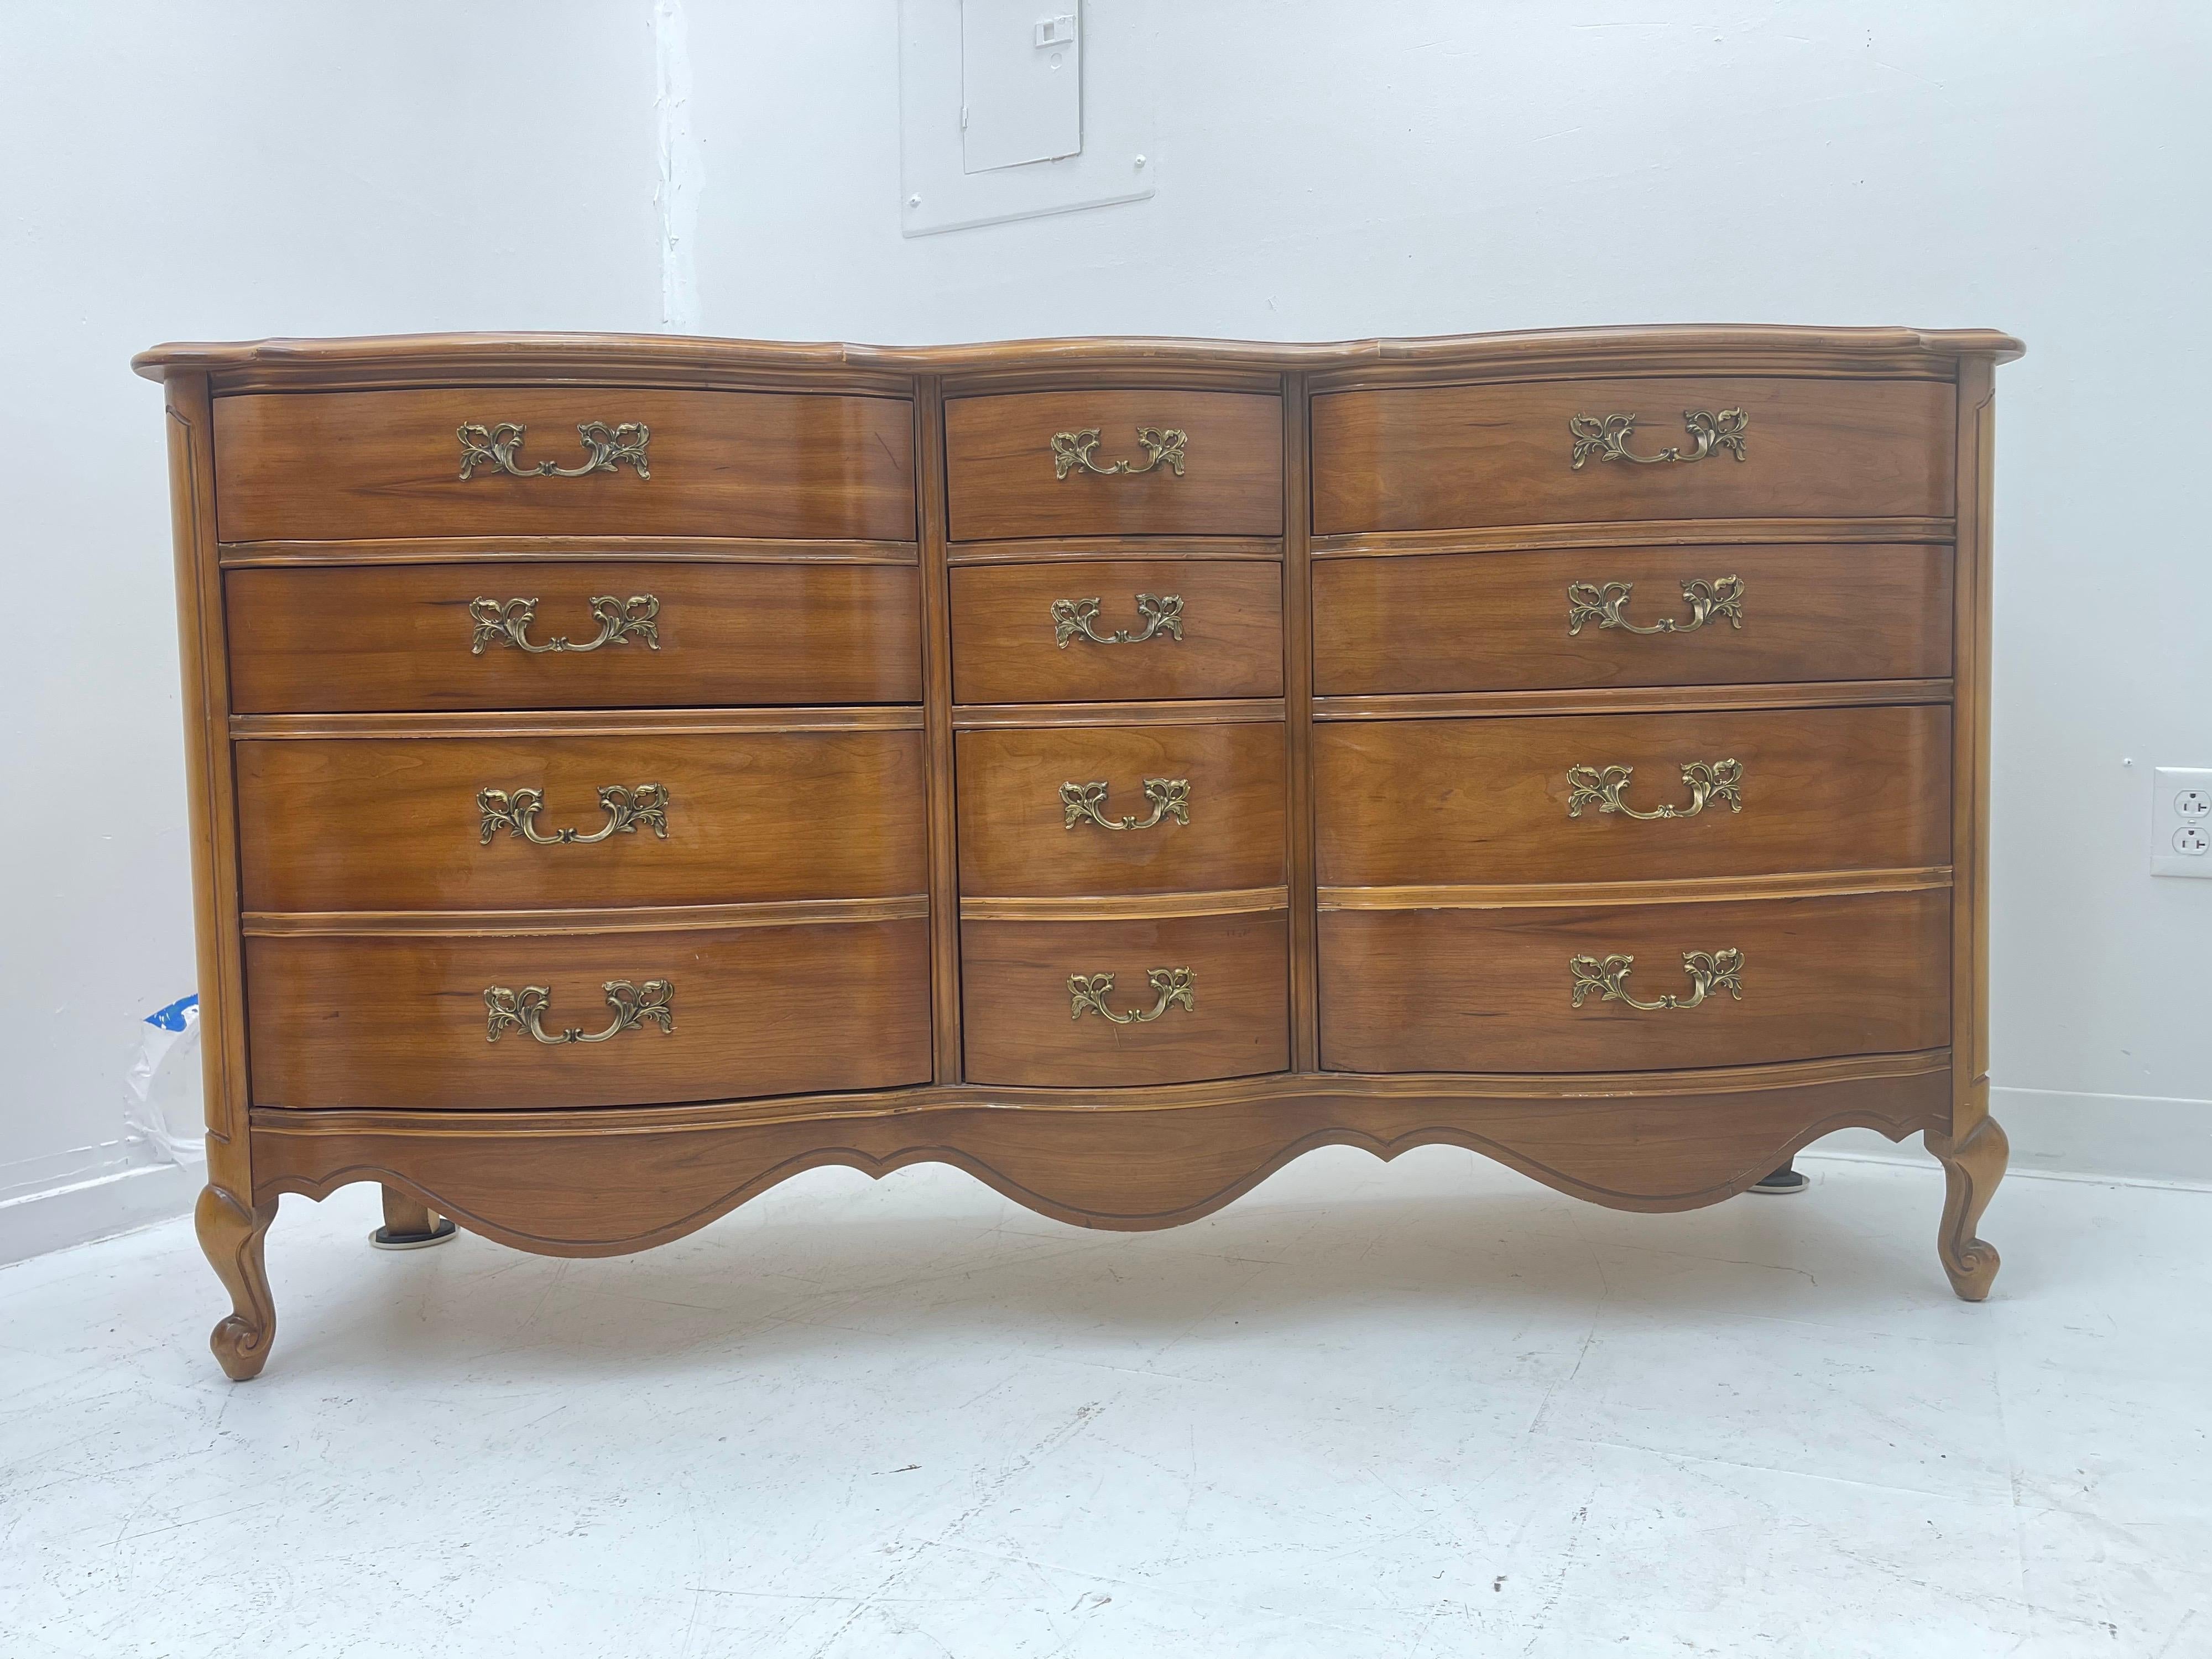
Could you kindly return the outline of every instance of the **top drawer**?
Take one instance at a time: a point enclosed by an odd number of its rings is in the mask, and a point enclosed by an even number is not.
[[[1283,532],[1281,401],[1267,395],[1162,390],[1047,392],[957,398],[945,404],[951,539],[956,541],[1125,534],[1279,536]]]
[[[890,398],[588,387],[509,387],[235,396],[216,398],[213,416],[219,538],[225,542],[486,536],[693,537],[913,541],[915,538],[911,403]]]
[[[1700,378],[1603,380],[1403,388],[1323,394],[1313,399],[1313,528],[1316,534],[1691,519],[1948,517],[1954,512],[1954,388],[1940,382]]]

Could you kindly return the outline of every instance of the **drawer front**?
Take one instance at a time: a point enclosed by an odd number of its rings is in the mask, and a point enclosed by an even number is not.
[[[252,1097],[258,1106],[508,1110],[656,1103],[898,1086],[926,1081],[931,1073],[927,921],[918,919],[868,923],[507,936],[250,936],[246,946]],[[529,1030],[533,987],[550,994],[534,1017],[548,1043]],[[655,1022],[656,982],[665,982],[669,1030]],[[569,1028],[606,1040],[559,1042]]]
[[[1174,891],[1218,891],[1284,886],[1285,873],[1285,732],[1281,723],[975,730],[957,738],[961,888],[964,894],[996,896],[1103,895]]]
[[[1288,1065],[1287,925],[1284,912],[1103,921],[964,921],[962,927],[963,1035],[967,1076],[972,1083],[1012,1086],[1101,1088],[1180,1083],[1282,1071]]]
[[[1951,673],[1953,557],[1948,545],[1877,544],[1845,546],[1653,548],[1322,559],[1313,566],[1316,691],[1324,696],[1942,678]]]
[[[486,536],[679,537],[915,540],[911,403],[891,398],[605,387],[502,387],[232,396],[216,398],[213,419],[219,536],[225,542]],[[544,476],[549,465],[580,476]]]
[[[950,535],[955,542],[1060,536],[1152,534],[1279,536],[1283,531],[1281,402],[1272,396],[1167,390],[1060,392],[954,398],[945,404]]]
[[[1318,723],[1315,731],[1317,881],[1325,887],[1653,881],[1877,868],[1933,868],[1950,863],[1950,717],[1948,705],[1850,708]]]
[[[923,735],[908,730],[849,732],[269,740],[235,745],[244,908],[251,911],[542,910],[915,895],[927,891]]]
[[[1324,394],[1312,400],[1315,534],[1698,518],[1944,517],[1954,512],[1954,389],[1935,382],[1717,378],[1596,380],[1406,388]],[[1716,416],[1721,438],[1741,439],[1741,453],[1714,440],[1701,459],[1687,411]],[[1617,445],[1578,436],[1574,422],[1605,423],[1620,416],[1635,421]],[[1672,448],[1686,459],[1638,464]]]
[[[958,566],[950,572],[954,698],[972,704],[1274,697],[1284,694],[1280,566],[1272,560],[1103,559],[1029,564]]]
[[[224,580],[234,709],[245,714],[919,702],[921,696],[918,570],[906,565],[536,562],[233,569]]]
[[[1326,1069],[1356,1072],[1495,1072],[1544,1073],[1735,1066],[1939,1048],[1949,1041],[1949,890],[1833,896],[1609,907],[1325,911],[1320,918],[1319,957],[1322,1061]],[[1703,952],[1704,985],[1684,959]],[[1683,1006],[1637,1008],[1670,995]]]

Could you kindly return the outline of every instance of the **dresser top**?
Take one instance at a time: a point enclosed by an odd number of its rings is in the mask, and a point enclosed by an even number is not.
[[[434,334],[161,344],[133,358],[136,372],[158,380],[172,371],[210,374],[220,390],[403,383],[465,374],[494,378],[714,380],[791,377],[865,381],[923,374],[962,377],[1062,370],[1086,376],[1150,372],[1173,377],[1301,372],[1352,385],[1375,379],[1425,379],[1455,371],[1486,378],[1591,371],[1660,371],[1693,363],[1701,368],[1752,368],[1786,373],[1949,376],[1957,359],[1983,356],[2005,362],[2023,355],[2022,343],[1997,331],[1747,325],[1672,325],[1552,330],[1312,343],[1139,337],[1078,337],[920,347],[774,342],[675,336],[545,332]]]

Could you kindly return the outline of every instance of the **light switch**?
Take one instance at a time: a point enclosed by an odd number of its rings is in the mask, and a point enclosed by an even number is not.
[[[961,0],[961,73],[963,170],[974,173],[1075,155],[1083,149],[1080,13],[1057,9],[1054,0]]]

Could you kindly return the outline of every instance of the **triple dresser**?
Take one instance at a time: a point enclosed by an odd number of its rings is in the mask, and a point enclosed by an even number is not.
[[[952,1163],[1030,1208],[1081,1226],[1156,1229],[1207,1215],[1310,1148],[1461,1145],[1600,1205],[1662,1212],[1727,1200],[1838,1127],[1922,1136],[1948,1175],[1937,1254],[1960,1297],[1986,1296],[1998,1258],[1975,1231],[2007,1158],[1986,1101],[1986,866],[1992,369],[2022,349],[1994,331],[1661,326],[1306,346],[1127,339],[902,349],[656,337],[455,336],[159,347],[135,365],[167,386],[206,1069],[209,1170],[198,1233],[234,1302],[212,1344],[233,1378],[261,1370],[276,1328],[263,1244],[280,1196],[380,1182],[390,1240],[428,1243],[455,1224],[523,1250],[604,1256],[673,1240],[810,1167]]]

